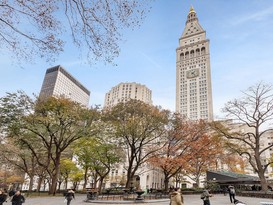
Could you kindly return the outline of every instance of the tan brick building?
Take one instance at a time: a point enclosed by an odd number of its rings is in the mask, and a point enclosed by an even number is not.
[[[144,85],[137,83],[133,82],[131,83],[120,83],[112,88],[109,92],[107,92],[105,96],[104,107],[110,108],[116,105],[121,102],[126,102],[132,99],[140,100],[148,104],[152,105],[152,91],[149,89]]]

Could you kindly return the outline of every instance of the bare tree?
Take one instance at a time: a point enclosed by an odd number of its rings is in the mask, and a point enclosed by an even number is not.
[[[272,133],[273,129],[269,126],[273,119],[273,93],[272,86],[266,84],[260,83],[251,87],[243,93],[243,97],[228,102],[222,110],[227,114],[227,117],[237,124],[237,128],[235,129],[233,124],[228,126],[224,123],[216,122],[213,123],[213,127],[224,137],[228,139],[227,143],[228,147],[242,156],[246,157],[253,169],[258,175],[261,181],[262,190],[267,190],[267,182],[265,176],[265,172],[269,165],[273,163],[272,159],[265,159],[265,152],[273,147],[273,143],[265,144],[264,141],[268,135]],[[238,129],[241,125],[249,129]]]
[[[122,37],[121,32],[123,28],[136,26],[140,25],[148,10],[149,1],[131,0],[59,0],[55,1],[47,0],[34,0],[30,1],[26,0],[2,0],[0,4],[0,46],[1,49],[7,49],[19,60],[31,60],[35,57],[42,57],[49,61],[55,59],[58,54],[64,50],[65,41],[64,36],[68,30],[74,44],[78,47],[80,51],[87,55],[88,62],[92,62],[94,59],[106,62],[112,62],[114,58],[118,56],[119,52],[119,42]]]

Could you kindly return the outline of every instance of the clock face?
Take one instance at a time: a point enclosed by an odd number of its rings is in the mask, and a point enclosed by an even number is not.
[[[187,78],[192,78],[200,76],[199,75],[199,70],[197,69],[193,69],[188,71],[187,72],[186,74]]]

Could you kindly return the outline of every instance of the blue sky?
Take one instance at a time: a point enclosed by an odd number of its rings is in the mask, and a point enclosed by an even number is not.
[[[227,101],[240,97],[241,92],[261,81],[272,84],[273,78],[273,1],[262,0],[169,0],[155,0],[150,11],[141,27],[133,30],[125,30],[123,38],[120,55],[116,60],[117,66],[106,65],[101,63],[91,66],[87,64],[74,53],[71,47],[67,46],[65,51],[55,63],[48,63],[38,58],[35,64],[26,64],[22,68],[13,63],[9,54],[1,50],[0,63],[1,74],[0,79],[0,96],[4,96],[6,92],[14,92],[18,90],[23,90],[29,94],[39,93],[46,69],[52,66],[61,65],[86,87],[91,91],[90,105],[103,105],[105,93],[120,82],[134,82],[145,84],[153,93],[153,104],[174,111],[175,107],[175,89],[176,55],[175,50],[178,46],[178,40],[183,31],[188,13],[191,5],[194,7],[201,25],[206,31],[207,38],[210,39],[210,49],[214,115],[218,118],[223,116],[221,109]]]

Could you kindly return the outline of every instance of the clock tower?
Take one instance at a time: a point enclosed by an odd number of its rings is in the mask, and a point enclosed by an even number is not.
[[[191,7],[187,17],[186,25],[182,34],[179,40],[179,46],[176,50],[176,111],[189,119],[194,120],[203,119],[209,121],[213,121],[212,91],[211,82],[210,56],[209,49],[209,41],[206,37],[206,32],[199,23],[195,10]]]

